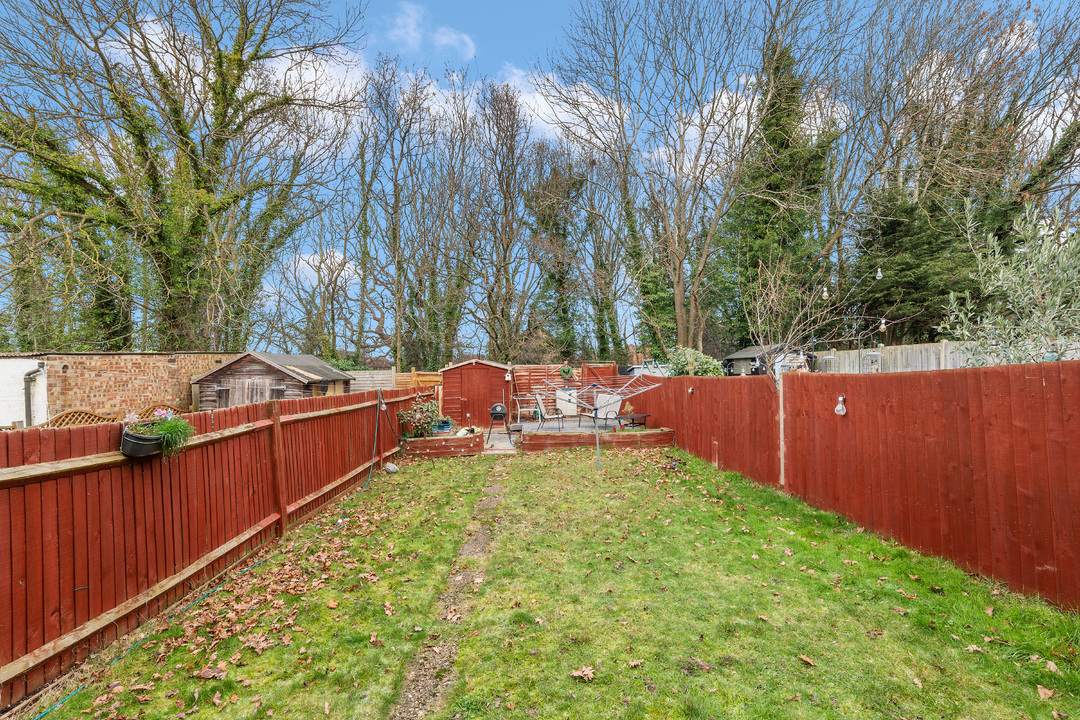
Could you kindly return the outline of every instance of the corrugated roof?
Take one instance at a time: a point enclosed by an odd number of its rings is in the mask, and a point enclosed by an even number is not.
[[[327,380],[352,380],[351,376],[335,368],[324,361],[312,355],[289,355],[265,352],[251,351],[240,355],[228,362],[200,376],[193,378],[192,382],[199,382],[204,378],[220,372],[234,363],[246,357],[254,357],[284,372],[305,384]]]
[[[762,355],[766,352],[761,346],[750,346],[727,356],[723,359],[727,360],[750,359],[756,358]],[[783,344],[776,344],[769,347],[769,351],[774,353],[783,348]]]

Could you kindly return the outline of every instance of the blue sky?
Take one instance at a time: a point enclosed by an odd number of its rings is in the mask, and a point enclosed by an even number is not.
[[[537,60],[544,61],[549,49],[561,43],[562,28],[569,23],[571,7],[577,6],[576,0],[547,0],[539,2],[520,2],[500,0],[472,0],[465,2],[404,2],[400,0],[371,0],[365,18],[367,57],[372,58],[379,52],[399,55],[406,63],[429,67],[432,75],[440,77],[444,66],[467,67],[471,75],[507,79],[522,71],[529,72]]]

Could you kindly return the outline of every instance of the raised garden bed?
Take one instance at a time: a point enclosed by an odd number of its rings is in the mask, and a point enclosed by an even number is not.
[[[461,437],[450,435],[435,436],[407,439],[406,453],[434,458],[443,457],[471,456],[480,454],[484,447],[484,436],[480,433]]]
[[[556,432],[537,431],[524,433],[520,449],[525,452],[538,452],[546,450],[588,446],[594,448],[596,440],[593,431]],[[665,428],[638,431],[600,432],[600,447],[615,448],[645,448],[668,447],[674,445],[674,430]]]

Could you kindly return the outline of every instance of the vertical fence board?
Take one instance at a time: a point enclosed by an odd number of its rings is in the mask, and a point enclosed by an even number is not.
[[[10,489],[0,487],[0,666],[13,660],[12,643],[13,622],[12,617],[12,595],[14,591],[12,574],[11,539],[11,526]],[[0,466],[4,466],[6,458],[5,438],[0,437]]]
[[[1080,362],[1067,363],[1055,363],[1059,372],[1061,411],[1061,431],[1055,446],[1060,449],[1064,460],[1063,465],[1054,465],[1058,472],[1054,476],[1060,479],[1054,489],[1061,488],[1063,498],[1055,504],[1055,510],[1062,519],[1062,531],[1068,535],[1055,547],[1064,566],[1059,570],[1063,574],[1068,573],[1073,582],[1073,595],[1069,596],[1075,606],[1080,606],[1080,544],[1077,540],[1080,536]]]
[[[26,593],[27,651],[37,650],[44,642],[45,615],[44,594],[44,546],[43,539],[44,533],[42,511],[43,484],[26,486],[26,538],[25,543]],[[44,668],[36,668],[28,677],[28,683],[35,686],[44,682]]]
[[[1048,378],[1044,371],[1045,364],[1024,366],[1024,375],[1026,387],[1025,397],[1027,408],[1028,447],[1026,452],[1030,458],[1031,523],[1034,536],[1033,540],[1035,585],[1040,595],[1053,598],[1061,593],[1058,584],[1059,573],[1055,561],[1055,530],[1051,507],[1053,501],[1050,492],[1050,478],[1046,397],[1053,391],[1048,386]]]

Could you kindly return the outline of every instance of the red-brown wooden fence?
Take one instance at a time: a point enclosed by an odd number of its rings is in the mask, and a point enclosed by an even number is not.
[[[779,443],[779,398],[775,385],[765,375],[729,378],[682,377],[669,379],[651,378],[661,382],[661,387],[630,398],[634,413],[648,413],[647,427],[665,427],[675,429],[675,443],[694,454],[727,469],[734,470],[765,484],[778,485],[780,480]]]
[[[388,407],[380,416],[376,439],[377,392],[273,402],[187,415],[197,432],[186,451],[171,459],[128,460],[118,453],[121,426],[117,424],[0,433],[0,707],[6,706],[47,683],[102,643],[110,642],[155,614],[301,518],[365,479],[365,469],[396,451],[397,405],[418,395],[416,390],[383,391]]]
[[[637,411],[653,413],[648,425],[674,427],[678,444],[696,455],[770,485],[778,484],[817,507],[838,512],[855,522],[925,552],[949,558],[971,571],[998,578],[1019,590],[1038,594],[1070,609],[1080,604],[1080,361],[970,369],[873,375],[789,374],[783,377],[784,463],[780,476],[779,395],[768,378],[676,378],[663,381],[663,387],[633,399]],[[840,394],[846,397],[847,414],[839,417],[834,411]]]

